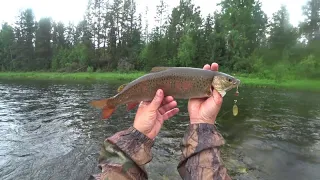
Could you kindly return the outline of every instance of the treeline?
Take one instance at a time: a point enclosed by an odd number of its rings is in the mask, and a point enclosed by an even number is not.
[[[266,78],[280,79],[285,78],[320,78],[320,0],[310,0],[302,7],[304,19],[296,28],[289,21],[289,13],[284,5],[270,18],[261,9],[262,3],[258,0],[222,0],[218,5],[222,11],[216,11],[206,17],[201,17],[201,10],[190,0],[180,0],[180,4],[169,12],[167,4],[162,0],[158,2],[154,28],[150,28],[148,20],[149,15],[147,7],[145,14],[137,14],[135,0],[89,0],[86,12],[82,21],[75,25],[71,23],[67,24],[56,22],[49,18],[42,18],[37,22],[31,9],[26,9],[20,13],[14,25],[3,23],[0,33],[0,71],[64,71],[68,72],[81,71],[145,70],[147,70],[154,66],[183,66],[202,67],[204,63],[215,61],[219,63],[222,69],[227,72],[235,72],[251,74]]]

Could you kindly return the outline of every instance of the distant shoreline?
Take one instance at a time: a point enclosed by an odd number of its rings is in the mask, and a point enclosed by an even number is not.
[[[90,80],[113,81],[117,81],[121,80],[130,81],[139,77],[147,73],[145,72],[132,72],[128,73],[114,72],[106,72],[96,73],[98,72],[91,73],[87,72],[73,73],[44,72],[0,72],[0,79],[31,79],[38,80],[36,79],[43,80]],[[243,86],[249,86],[267,88],[278,88],[314,91],[320,92],[320,80],[285,80],[279,83],[274,80],[248,77],[239,76],[235,75],[236,77],[240,79]]]

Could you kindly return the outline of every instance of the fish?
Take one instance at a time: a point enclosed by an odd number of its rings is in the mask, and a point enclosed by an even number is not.
[[[162,89],[164,93],[164,96],[172,96],[176,99],[204,98],[212,96],[213,89],[218,91],[223,98],[227,92],[240,85],[240,80],[228,74],[221,72],[189,67],[153,67],[150,72],[130,82],[130,83],[121,85],[118,89],[117,94],[111,97],[98,100],[94,100],[90,102],[91,106],[102,110],[102,119],[104,120],[109,119],[118,106],[123,105],[127,105],[127,112],[133,109],[142,101],[151,101],[154,97],[157,90]]]

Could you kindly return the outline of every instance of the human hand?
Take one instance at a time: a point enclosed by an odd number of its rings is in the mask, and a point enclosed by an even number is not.
[[[212,96],[208,98],[199,98],[189,99],[188,106],[188,110],[190,118],[190,124],[206,123],[213,124],[214,124],[217,116],[220,110],[223,100],[222,96],[214,89],[212,93]],[[218,64],[216,63],[212,63],[211,66],[207,64],[203,67],[203,69],[215,71],[218,71]]]
[[[151,139],[154,139],[158,134],[162,126],[164,121],[167,120],[178,113],[179,111],[177,107],[177,103],[172,96],[170,96],[164,97],[164,95],[163,90],[159,89],[156,94],[154,98],[151,102],[147,102],[143,101],[140,104],[136,114],[133,127]]]

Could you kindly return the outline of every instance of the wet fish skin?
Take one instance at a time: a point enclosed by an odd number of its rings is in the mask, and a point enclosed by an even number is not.
[[[171,67],[169,68],[160,68],[160,71],[152,72],[141,77],[127,84],[119,93],[114,96],[109,98],[91,102],[92,106],[102,109],[102,119],[108,119],[114,111],[116,107],[123,104],[127,104],[128,110],[133,109],[140,101],[149,101],[153,99],[155,94],[158,89],[162,89],[165,96],[172,96],[176,99],[182,99],[197,98],[210,97],[214,87],[223,97],[226,92],[240,84],[241,81],[227,74],[220,72],[196,68],[182,67]]]

